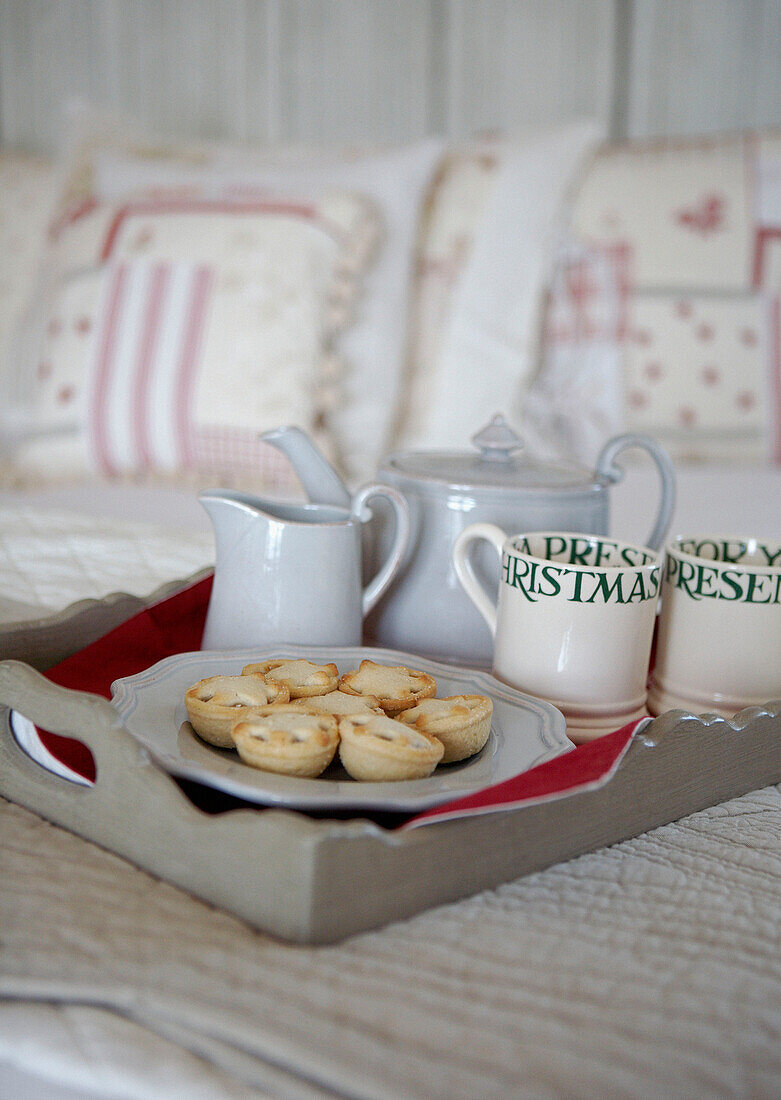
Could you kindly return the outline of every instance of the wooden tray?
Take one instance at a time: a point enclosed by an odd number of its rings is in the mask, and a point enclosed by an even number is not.
[[[368,820],[325,821],[287,810],[234,809],[217,815],[200,810],[174,780],[158,768],[122,725],[112,705],[100,696],[58,688],[26,664],[0,661],[0,794],[201,898],[233,912],[260,929],[297,942],[324,943],[401,918],[636,835],[706,807],[781,780],[781,700],[743,711],[732,719],[673,711],[654,719],[632,742],[612,778],[597,790],[582,790],[551,800],[467,818],[436,822],[410,830],[390,830]],[[42,727],[86,743],[95,757],[98,778],[94,787],[80,786],[49,773],[25,754],[15,741],[9,724],[9,707]]]
[[[28,620],[0,624],[0,652],[3,658],[23,661],[42,671],[55,665],[98,639],[140,611],[159,602],[206,577],[212,570],[207,567],[187,577],[167,582],[145,596],[137,596],[119,591],[100,598],[87,598],[78,601],[57,612]]]

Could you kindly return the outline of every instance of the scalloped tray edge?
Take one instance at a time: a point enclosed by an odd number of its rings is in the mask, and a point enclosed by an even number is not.
[[[209,565],[187,576],[167,581],[143,596],[119,590],[109,593],[102,597],[88,597],[75,601],[59,611],[33,618],[0,625],[0,658],[24,661],[39,670],[49,668],[75,653],[140,611],[170,597],[184,588],[203,580],[214,570]]]

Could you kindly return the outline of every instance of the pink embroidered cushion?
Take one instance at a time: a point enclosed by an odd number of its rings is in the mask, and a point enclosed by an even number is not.
[[[529,411],[536,435],[555,436],[558,450],[585,461],[593,460],[598,439],[623,429],[655,435],[678,461],[781,461],[781,134],[745,134],[733,138],[669,143],[652,142],[605,149],[596,159],[576,199],[571,237],[561,254],[548,303],[542,367],[529,395]]]

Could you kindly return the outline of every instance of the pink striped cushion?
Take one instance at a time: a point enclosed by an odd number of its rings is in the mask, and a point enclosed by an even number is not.
[[[204,265],[153,263],[141,260],[108,264],[105,274],[105,285],[98,311],[96,333],[87,366],[88,386],[88,434],[96,467],[111,475],[127,469],[192,469],[195,465],[194,426],[192,419],[192,402],[195,377],[215,271]]]
[[[25,354],[18,357],[15,472],[58,480],[91,473],[110,477],[159,475],[252,484],[287,492],[299,488],[291,469],[257,435],[282,423],[295,423],[316,434],[333,385],[333,342],[335,333],[347,324],[363,266],[355,257],[363,251],[374,214],[359,194],[333,192],[315,201],[273,196],[158,197],[118,203],[89,199],[61,212],[51,230],[46,284],[39,294],[37,322],[26,335]]]

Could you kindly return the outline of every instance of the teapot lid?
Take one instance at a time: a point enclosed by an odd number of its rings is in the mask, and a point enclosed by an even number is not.
[[[474,488],[514,490],[585,491],[597,485],[593,472],[578,466],[561,463],[541,463],[521,454],[523,442],[501,414],[496,414],[485,427],[470,438],[476,451],[423,451],[399,452],[391,456],[384,465],[398,474],[416,480]]]

